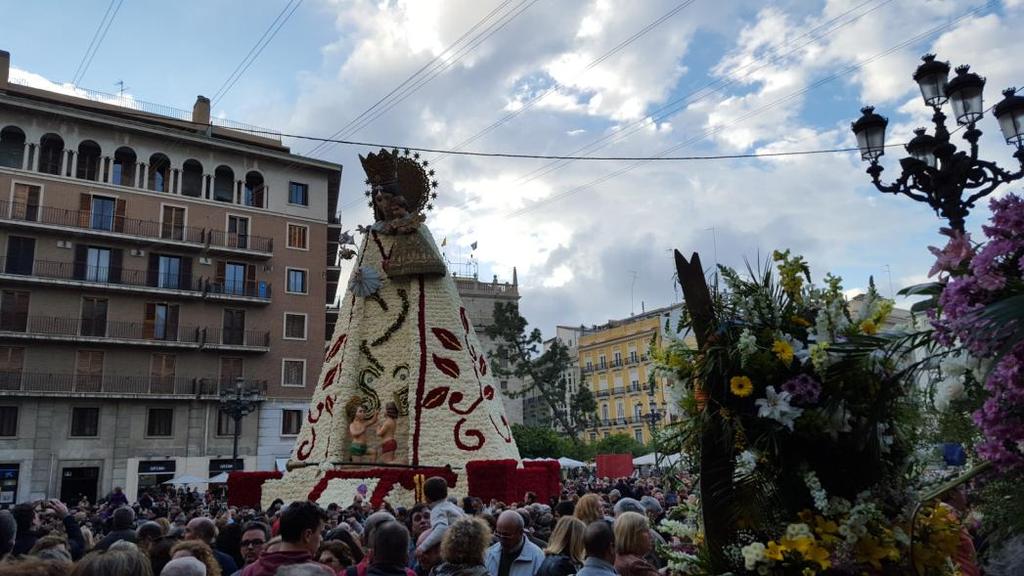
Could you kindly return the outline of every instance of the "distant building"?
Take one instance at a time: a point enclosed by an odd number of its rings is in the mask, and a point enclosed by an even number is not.
[[[200,96],[191,112],[93,94],[69,96],[9,82],[10,55],[0,51],[0,480],[0,505],[52,496],[74,503],[83,495],[94,501],[119,485],[134,499],[139,490],[184,474],[207,478],[227,469],[274,469],[276,459],[289,455],[323,359],[324,343],[333,330],[338,279],[337,253],[340,165],[292,154],[278,139],[232,128],[227,122],[210,118],[210,101]],[[237,383],[258,392],[259,409],[241,422],[238,461],[232,460],[233,421],[219,410],[220,393],[234,390]]]
[[[675,337],[675,327],[682,309],[682,303],[646,312],[622,320],[612,320],[603,325],[585,329],[578,339],[578,361],[582,377],[593,393],[597,402],[598,424],[584,434],[584,440],[594,441],[613,434],[626,434],[645,444],[651,441],[651,408],[656,408],[659,418],[654,425],[657,429],[678,417],[678,407],[674,405],[667,390],[668,380],[665,376],[655,377],[653,387],[649,380],[654,367],[648,352],[652,343],[661,347],[667,339]]]
[[[567,410],[582,383],[578,355],[578,347],[579,339],[584,330],[580,327],[556,326],[556,336],[544,342],[544,349],[545,353],[556,340],[567,347],[571,365],[563,372],[562,377],[566,383],[566,393],[563,402]],[[562,428],[558,420],[553,418],[552,412],[548,402],[543,399],[535,387],[523,399],[524,424],[533,427],[545,427],[554,426],[560,429]]]
[[[495,303],[519,303],[517,271],[513,269],[512,283],[499,283],[496,275],[491,282],[482,282],[475,276],[469,277],[456,275],[454,278],[457,289],[480,341],[490,361],[494,363],[495,342],[485,332],[487,327],[493,325]],[[523,397],[509,397],[523,389],[523,380],[513,377],[503,377],[495,376],[499,383],[507,418],[511,424],[523,424]]]

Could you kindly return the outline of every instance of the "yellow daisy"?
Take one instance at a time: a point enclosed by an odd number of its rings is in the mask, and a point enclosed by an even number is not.
[[[783,340],[775,340],[772,346],[772,350],[776,355],[784,364],[788,365],[792,362],[794,355],[794,350],[791,344]]]
[[[751,379],[745,376],[735,376],[730,379],[730,392],[734,395],[741,398],[749,396],[752,394],[754,388]]]

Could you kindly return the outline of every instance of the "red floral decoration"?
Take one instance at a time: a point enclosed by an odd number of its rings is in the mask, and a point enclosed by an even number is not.
[[[282,476],[281,472],[253,471],[249,472],[230,472],[227,484],[228,502],[230,506],[237,506],[260,507],[262,491],[262,484],[269,479],[276,479]]]
[[[449,467],[396,468],[374,468],[362,470],[342,470],[328,471],[318,482],[309,493],[308,499],[315,502],[319,499],[331,479],[339,478],[352,479],[378,479],[378,483],[370,497],[371,506],[375,508],[381,505],[385,496],[394,488],[396,484],[410,490],[416,490],[416,476],[422,476],[426,478],[437,476],[444,477],[450,487],[456,486],[457,476]],[[343,507],[351,503],[339,503]]]

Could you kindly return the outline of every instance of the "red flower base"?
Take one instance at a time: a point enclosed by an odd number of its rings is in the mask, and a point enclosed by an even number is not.
[[[524,462],[524,468],[518,468],[515,460],[499,460],[472,461],[467,464],[466,479],[469,495],[480,498],[486,502],[493,499],[509,503],[521,501],[527,491],[536,492],[539,502],[545,502],[559,495],[560,485],[559,464],[553,461]],[[330,480],[336,478],[379,479],[370,498],[371,505],[376,508],[383,503],[383,499],[397,484],[409,490],[417,491],[417,476],[424,480],[433,476],[442,476],[451,488],[457,485],[458,475],[450,467],[417,467],[413,468],[372,468],[328,471],[309,492],[307,498],[312,501],[319,499]],[[261,500],[263,483],[268,479],[277,479],[283,475],[279,472],[231,472],[227,481],[229,505],[259,507]]]

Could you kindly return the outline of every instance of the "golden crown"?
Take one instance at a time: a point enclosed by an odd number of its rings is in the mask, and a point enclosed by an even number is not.
[[[428,169],[428,161],[421,161],[418,153],[412,153],[408,148],[400,152],[397,148],[390,151],[382,149],[378,152],[359,157],[366,176],[365,182],[369,187],[365,195],[371,199],[369,205],[373,207],[374,192],[381,191],[403,197],[410,213],[421,212],[424,208],[430,211],[433,207],[432,202],[437,196],[436,189],[438,185],[437,181],[432,179],[434,171]]]

